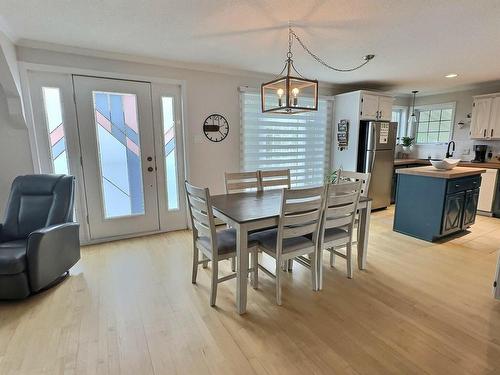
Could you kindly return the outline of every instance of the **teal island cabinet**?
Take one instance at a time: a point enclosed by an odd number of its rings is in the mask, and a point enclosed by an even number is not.
[[[396,204],[393,229],[398,232],[429,241],[435,241],[445,236],[463,231],[470,227],[475,221],[481,178],[481,174],[487,172],[483,168],[456,167],[451,170],[438,170],[431,166],[423,166],[424,167],[406,168],[397,170],[397,179]]]

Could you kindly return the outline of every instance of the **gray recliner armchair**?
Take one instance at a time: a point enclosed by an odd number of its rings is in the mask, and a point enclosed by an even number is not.
[[[17,299],[24,298],[49,286],[54,283],[66,273],[80,258],[79,225],[73,221],[74,191],[74,177],[65,175],[28,175],[17,177],[13,182],[4,218],[4,223],[0,225],[0,299]]]

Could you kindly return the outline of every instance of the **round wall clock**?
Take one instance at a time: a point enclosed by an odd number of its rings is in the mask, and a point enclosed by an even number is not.
[[[225,117],[219,114],[212,114],[205,119],[203,126],[203,130],[205,135],[210,141],[215,142],[219,142],[225,139],[229,132],[229,124]]]

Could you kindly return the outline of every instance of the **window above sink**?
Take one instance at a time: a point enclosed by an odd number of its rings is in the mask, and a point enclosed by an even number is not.
[[[416,144],[440,144],[449,142],[452,137],[455,112],[455,102],[450,103],[446,103],[429,105],[415,106],[415,113],[417,117],[417,123],[415,133]]]

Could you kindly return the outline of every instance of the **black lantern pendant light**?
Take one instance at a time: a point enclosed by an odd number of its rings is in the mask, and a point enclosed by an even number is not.
[[[304,50],[319,63],[328,68],[336,71],[343,72],[353,71],[362,67],[375,57],[372,55],[366,55],[362,64],[356,67],[347,69],[343,69],[332,67],[310,51],[292,29],[289,24],[288,33],[288,50],[286,62],[284,67],[276,79],[261,85],[261,94],[262,112],[269,112],[290,114],[311,111],[317,111],[318,107],[318,81],[305,78],[296,69],[293,62],[292,44],[294,37]],[[286,75],[282,76],[285,71]]]

